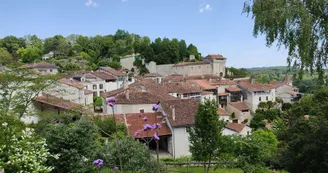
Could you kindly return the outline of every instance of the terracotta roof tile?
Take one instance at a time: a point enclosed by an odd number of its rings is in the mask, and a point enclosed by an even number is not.
[[[169,94],[167,90],[163,86],[156,83],[150,80],[141,80],[143,81],[138,81],[130,85],[126,89],[122,88],[101,94],[102,97],[107,98],[111,97],[115,97],[118,99],[117,103],[124,104],[154,104],[158,102],[159,101],[175,99],[179,99],[169,95]],[[128,98],[126,97],[128,94]]]
[[[220,108],[218,108],[218,112],[219,116],[230,116],[224,109]]]
[[[147,137],[147,132],[143,131],[143,128],[146,123],[150,124],[151,125],[155,124],[156,123],[160,123],[162,127],[163,128],[160,128],[158,132],[158,136],[162,136],[171,135],[171,132],[169,128],[165,122],[163,122],[162,114],[160,113],[143,113],[141,117],[139,117],[140,114],[139,113],[135,114],[125,114],[127,126],[129,136],[130,135],[134,135],[135,132],[138,131],[140,132],[140,136],[136,137],[137,138],[142,138]],[[151,130],[148,135],[150,137],[152,137],[154,134],[154,130]],[[142,117],[146,116],[148,120],[147,122],[144,121]]]
[[[149,74],[145,74],[144,77],[161,77],[163,76],[157,73],[147,73]]]
[[[208,55],[204,58],[217,59],[226,59],[226,58],[219,54],[210,54]]]
[[[230,80],[219,80],[215,81],[212,81],[211,84],[214,85],[236,85],[238,84],[234,81]]]
[[[241,91],[241,89],[237,87],[230,87],[226,88],[227,91],[232,92],[237,92]]]
[[[200,87],[198,85],[185,83],[186,82],[176,82],[172,83],[166,83],[164,86],[170,94],[171,93],[176,93],[180,94],[189,93],[200,93],[201,91]]]
[[[192,125],[194,124],[195,116],[198,110],[198,106],[199,104],[197,100],[195,99],[181,99],[177,100],[169,100],[162,102],[161,101],[161,106],[166,114],[171,126],[175,127],[182,126],[187,126]],[[173,111],[172,107],[174,107],[175,113],[175,120],[173,117]]]
[[[84,87],[84,85],[79,81],[75,80],[71,79],[73,80],[65,78],[62,78],[58,80],[60,83],[63,83],[67,85],[72,86],[76,88],[83,89]]]
[[[43,94],[42,96],[39,96],[34,99],[36,101],[45,104],[53,106],[67,110],[74,110],[78,112],[88,112],[87,110],[81,109],[82,105],[68,101],[68,100],[61,99],[47,94]]]
[[[210,90],[217,89],[217,87],[213,85],[211,85],[211,83],[207,80],[189,80],[188,83],[192,84],[196,84],[200,86],[203,90]]]
[[[229,104],[237,109],[241,111],[248,110],[249,110],[248,106],[243,102],[230,102]]]
[[[115,77],[104,72],[90,72],[90,74],[95,76],[104,80],[116,80],[116,78]]]
[[[93,91],[89,90],[84,90],[84,94],[86,95],[90,94],[93,94]]]
[[[117,70],[110,67],[101,67],[99,68],[107,72],[108,73],[109,73],[117,77],[124,76],[126,75],[120,71]]]
[[[218,96],[228,96],[228,93],[218,93]]]
[[[230,129],[239,133],[244,129],[246,125],[244,124],[232,123],[228,123],[226,126],[226,128]]]
[[[241,81],[237,84],[243,88],[247,89],[247,90],[255,92],[258,91],[265,91],[273,89],[274,87],[270,85],[265,84],[261,84],[257,82],[250,83],[249,81]]]
[[[58,69],[58,67],[56,65],[45,62],[42,62],[38,63],[26,64],[17,68],[22,68],[20,69],[25,68],[29,69],[38,68],[47,68]]]
[[[170,82],[180,82],[190,80],[203,80],[218,79],[219,77],[215,75],[210,74],[198,75],[185,75],[175,74],[171,74],[173,75],[166,76],[164,79],[165,81]]]

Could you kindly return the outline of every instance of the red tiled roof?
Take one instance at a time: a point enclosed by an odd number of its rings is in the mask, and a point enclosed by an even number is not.
[[[104,72],[90,72],[91,75],[95,76],[104,80],[116,80],[116,78],[115,77]]]
[[[67,110],[76,110],[78,112],[83,112],[85,111],[81,110],[82,105],[68,101],[68,100],[61,99],[50,95],[43,95],[35,98],[34,100],[41,103],[53,106]]]
[[[86,95],[91,94],[94,92],[90,90],[84,90],[84,94]]]
[[[102,70],[106,71],[106,72],[118,77],[121,76],[125,76],[125,74],[120,71],[117,70],[110,67],[101,67]]]
[[[248,110],[249,110],[248,106],[243,102],[230,102],[229,104],[237,109],[241,111]]]
[[[161,106],[166,114],[171,126],[175,127],[182,126],[187,126],[192,125],[194,124],[195,116],[198,110],[198,106],[199,104],[197,100],[195,99],[181,99],[177,100],[169,100],[162,102],[161,101]],[[175,119],[173,119],[172,111],[172,107],[174,107],[175,113]]]
[[[47,68],[58,69],[58,67],[56,65],[45,62],[42,62],[38,63],[26,64],[17,68],[23,69],[22,68],[32,69],[35,68]]]
[[[154,82],[150,80],[142,80],[134,83],[130,85],[126,89],[122,88],[101,94],[102,97],[107,98],[111,97],[115,97],[118,99],[117,103],[124,104],[153,104],[158,102],[159,101],[175,99],[179,99],[169,95],[169,94],[165,87]],[[126,97],[127,93],[129,98]]]
[[[166,83],[164,86],[170,94],[171,93],[176,93],[180,94],[189,93],[200,93],[201,91],[200,87],[198,85],[185,83],[186,82],[176,82],[172,83]]]
[[[203,95],[213,95],[213,92],[203,91],[200,93]]]
[[[226,59],[226,58],[219,54],[210,54],[208,55],[204,58],[217,59]]]
[[[174,74],[167,76],[163,79],[166,81],[173,82],[181,82],[185,80],[202,80],[206,79],[207,80],[214,79],[218,79],[219,77],[215,75],[210,74],[198,75],[183,75],[177,74]]]
[[[219,80],[215,81],[212,81],[211,84],[214,85],[234,85],[238,84],[234,81],[230,80]]]
[[[58,80],[60,83],[63,83],[67,85],[72,86],[76,88],[83,89],[84,87],[84,85],[79,81],[75,80],[71,79],[73,80],[65,78],[62,78]]]
[[[226,128],[230,129],[239,133],[244,129],[246,125],[244,124],[232,123],[228,123],[226,126]]]
[[[273,89],[274,87],[270,85],[265,84],[261,84],[257,82],[250,83],[249,81],[241,81],[237,84],[244,88],[250,91],[256,92],[257,91],[265,91]]]
[[[196,65],[200,65],[209,64],[204,61],[197,61],[195,62],[180,62],[174,65],[175,66],[181,66]]]
[[[147,73],[149,74],[145,74],[144,77],[161,77],[163,76],[157,73]]]
[[[218,96],[228,96],[228,93],[218,93]]]
[[[241,91],[241,89],[236,87],[230,87],[226,88],[227,91],[232,92],[237,92]]]
[[[218,108],[218,112],[219,116],[230,116],[224,109],[220,108]]]
[[[189,80],[188,83],[192,84],[196,84],[200,86],[203,90],[208,90],[217,89],[217,87],[210,84],[211,83],[207,80]]]
[[[144,125],[148,123],[148,124],[152,125],[156,123],[160,123],[162,127],[158,131],[158,136],[162,136],[171,135],[171,132],[169,128],[165,122],[163,122],[162,114],[160,113],[143,113],[141,117],[138,116],[141,114],[137,113],[135,114],[126,114],[126,120],[128,132],[129,135],[134,135],[135,132],[138,131],[140,132],[140,136],[136,137],[137,138],[142,138],[147,137],[147,132],[143,131],[143,129]],[[148,136],[151,137],[153,136],[155,131],[153,130],[152,130],[148,132]],[[148,119],[146,123],[143,119],[143,118],[145,115]]]

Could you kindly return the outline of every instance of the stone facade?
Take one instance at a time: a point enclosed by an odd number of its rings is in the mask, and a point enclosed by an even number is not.
[[[166,76],[173,74],[190,75],[196,75],[213,74],[215,75],[224,77],[225,76],[225,72],[226,58],[225,58],[221,55],[208,55],[202,60],[204,61],[190,62],[181,62],[177,64],[173,64],[157,65],[156,62],[151,61],[147,64],[145,64],[150,73],[157,73],[165,77]]]

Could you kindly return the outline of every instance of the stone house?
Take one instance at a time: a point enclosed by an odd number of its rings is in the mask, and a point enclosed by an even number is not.
[[[70,101],[74,103],[75,103],[86,106],[91,106],[93,103],[93,97],[92,92],[89,91],[91,90],[86,90],[85,85],[84,85],[79,81],[73,79],[63,78],[62,78],[55,83],[49,88],[43,91],[44,94],[55,96],[58,98]]]
[[[166,83],[164,84],[164,88],[167,90],[170,95],[177,98],[184,99],[194,98],[201,99],[202,97],[201,92],[202,94],[202,91],[200,87],[198,85],[194,84],[190,84],[183,82],[173,82],[171,83]]]
[[[38,63],[26,64],[17,68],[20,69],[30,69],[35,71],[43,75],[49,74],[53,75],[58,73],[58,67],[56,65],[45,62],[42,62]]]
[[[74,80],[80,81],[85,87],[85,89],[90,90],[93,92],[93,96],[100,96],[101,93],[107,92],[121,88],[121,84],[117,81],[117,78],[109,74],[102,72],[97,72],[99,71],[95,72],[80,72],[76,73],[71,76]]]
[[[222,135],[234,135],[247,136],[251,134],[252,130],[250,127],[244,124],[232,123],[228,123],[222,132]]]
[[[300,99],[299,94],[300,96],[298,87],[293,86],[291,78],[288,76],[286,77],[285,77],[284,81],[280,81],[270,82],[270,86],[271,84],[275,89],[275,93],[276,97],[282,99],[284,103],[292,103],[299,100]]]
[[[243,96],[244,101],[252,112],[255,112],[260,102],[266,102],[270,101],[275,102],[276,98],[275,88],[270,85],[266,84],[261,84],[252,80],[248,80],[250,81],[238,81],[238,87],[241,89]]]
[[[163,77],[163,76],[157,73],[149,73],[147,74],[146,74],[142,77],[145,79],[150,79],[154,81],[155,81],[155,82],[160,84],[164,82]]]
[[[228,113],[233,114],[234,112],[235,117],[231,120],[235,123],[243,123],[246,119],[248,123],[249,122],[251,117],[250,111],[248,107],[245,103],[246,102],[232,102],[228,103],[226,110]]]

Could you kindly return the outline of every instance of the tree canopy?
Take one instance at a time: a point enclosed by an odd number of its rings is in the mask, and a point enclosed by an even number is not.
[[[246,0],[244,7],[244,13],[251,14],[254,21],[254,28],[253,33],[255,37],[261,34],[265,35],[266,39],[266,43],[269,47],[275,43],[279,46],[283,46],[288,49],[288,59],[289,66],[293,66],[293,68],[299,70],[299,75],[302,76],[304,70],[310,70],[311,72],[318,72],[319,76],[319,79],[323,79],[324,75],[324,69],[327,65],[328,45],[327,41],[328,33],[328,15],[327,11],[328,5],[328,1],[324,0]]]

